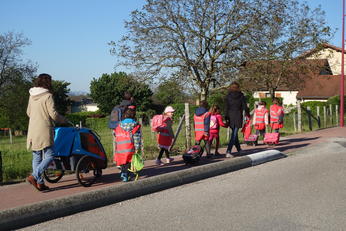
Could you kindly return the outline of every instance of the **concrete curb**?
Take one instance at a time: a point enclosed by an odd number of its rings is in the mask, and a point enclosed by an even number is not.
[[[111,186],[93,191],[81,193],[67,197],[50,200],[6,210],[0,212],[0,224],[1,230],[16,229],[32,225],[49,220],[108,205],[129,199],[156,192],[196,181],[226,173],[249,167],[286,156],[277,150],[270,150],[246,156],[239,157],[214,163],[198,166],[183,170],[160,175],[139,180],[135,182],[131,182],[124,184]]]

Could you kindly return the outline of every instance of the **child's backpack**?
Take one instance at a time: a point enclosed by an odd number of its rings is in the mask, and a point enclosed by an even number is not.
[[[159,114],[158,115],[154,115],[151,121],[151,130],[154,132],[159,132],[160,127],[164,126],[163,125],[163,115]]]
[[[114,107],[111,112],[109,121],[108,126],[110,129],[114,129],[116,128],[118,124],[122,119],[123,111],[126,109],[123,107],[121,107],[118,105]]]
[[[216,115],[211,115],[210,120],[210,129],[217,129],[219,126],[218,121]]]

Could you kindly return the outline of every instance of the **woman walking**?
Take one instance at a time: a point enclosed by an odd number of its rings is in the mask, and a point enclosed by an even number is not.
[[[33,171],[31,175],[26,178],[27,182],[33,185],[39,191],[49,190],[49,187],[45,185],[42,175],[53,159],[54,151],[53,147],[54,141],[54,122],[62,123],[66,123],[66,119],[58,113],[55,109],[53,98],[51,91],[52,87],[51,82],[51,76],[47,74],[41,74],[34,80],[34,87],[29,90],[30,96],[26,114],[29,116],[29,123],[27,139],[27,148],[33,150],[32,169]]]
[[[246,101],[244,94],[240,90],[240,86],[237,82],[233,82],[230,86],[228,95],[226,97],[226,114],[225,118],[229,127],[233,130],[228,145],[226,153],[226,157],[228,158],[232,157],[232,149],[234,144],[239,154],[241,153],[241,149],[238,136],[238,132],[241,127],[242,129],[243,119],[243,110],[246,116],[250,117],[249,110],[247,106]]]

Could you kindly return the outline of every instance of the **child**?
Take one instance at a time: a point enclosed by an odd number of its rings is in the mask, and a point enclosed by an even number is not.
[[[215,149],[215,156],[217,156],[221,154],[218,152],[219,142],[219,134],[220,126],[225,127],[227,127],[228,126],[224,123],[223,122],[222,116],[221,116],[219,107],[217,105],[213,105],[215,106],[212,106],[209,112],[211,113],[210,120],[210,131],[209,142],[210,148],[214,139],[216,140]]]
[[[273,130],[277,133],[279,133],[279,129],[283,128],[283,120],[284,114],[283,107],[279,105],[279,100],[278,98],[274,98],[272,102],[273,102],[273,105],[270,106],[270,125]]]
[[[200,107],[197,108],[195,112],[194,119],[195,139],[195,144],[198,145],[200,144],[202,140],[204,140],[207,154],[207,158],[211,158],[210,149],[210,145],[208,141],[209,140],[210,122],[210,114],[208,111],[208,104],[205,100],[200,102]]]
[[[120,165],[121,172],[120,176],[123,182],[127,182],[130,178],[128,169],[129,169],[133,154],[136,152],[140,151],[141,145],[141,138],[140,125],[135,120],[136,111],[132,108],[126,108],[124,112],[124,118],[114,130],[115,134],[116,150],[114,156],[114,161],[119,167]]]
[[[268,126],[268,111],[266,108],[266,102],[262,101],[258,103],[258,107],[255,110],[253,117],[253,124],[256,130],[256,134],[264,137],[265,135],[266,130],[266,126]]]
[[[165,151],[166,159],[166,164],[171,163],[174,159],[169,156],[169,149],[171,145],[174,138],[174,134],[172,129],[173,119],[172,121],[173,114],[175,110],[171,106],[167,106],[164,111],[163,116],[163,126],[159,128],[159,131],[157,137],[158,145],[160,149],[159,155],[158,156],[156,160],[156,165],[161,165],[165,164],[161,161],[162,156]]]

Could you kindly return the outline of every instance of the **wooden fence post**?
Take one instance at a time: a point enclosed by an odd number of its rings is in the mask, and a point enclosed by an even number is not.
[[[331,126],[333,126],[333,117],[332,106],[330,103],[329,107],[330,115]]]
[[[297,127],[296,118],[297,114],[295,111],[293,114],[293,119],[294,131],[297,132]]]
[[[3,181],[3,177],[2,166],[2,154],[0,151],[0,183],[4,182]]]
[[[320,114],[320,108],[321,107],[317,106],[317,117],[318,121],[317,121],[318,123],[318,127],[321,128]]]
[[[308,121],[310,131],[312,131],[312,123],[311,114],[311,110],[309,106],[307,107]]]
[[[297,121],[298,119],[297,123],[298,121],[298,127],[297,125],[298,129],[298,132],[302,132],[302,120],[301,107],[301,103],[299,99],[297,102],[297,108],[298,116]]]
[[[339,115],[339,109],[338,111],[339,105],[335,105],[335,111],[336,117],[335,115],[336,119],[336,124],[338,127],[339,123],[339,117],[338,119]]]
[[[9,129],[9,134],[10,140],[10,144],[14,144],[13,143],[12,131],[10,127]]]
[[[324,127],[327,127],[327,111],[326,106],[323,106],[324,116]]]
[[[185,103],[185,120],[186,136],[186,148],[189,149],[190,149],[191,145],[191,137],[190,120],[189,103]]]

